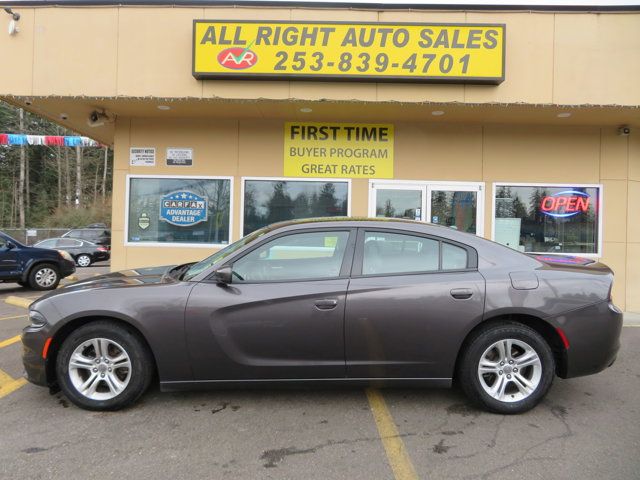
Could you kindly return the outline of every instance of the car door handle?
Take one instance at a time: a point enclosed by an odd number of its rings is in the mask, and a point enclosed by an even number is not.
[[[316,308],[320,310],[330,310],[334,309],[337,305],[338,301],[335,299],[323,299],[319,300],[316,300],[315,303]]]
[[[457,289],[452,289],[450,292],[451,296],[456,299],[467,299],[472,297],[473,293],[472,289],[466,288],[455,288]]]

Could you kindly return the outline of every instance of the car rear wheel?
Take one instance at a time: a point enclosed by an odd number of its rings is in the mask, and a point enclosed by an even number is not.
[[[79,328],[66,338],[61,347],[56,362],[56,373],[59,385],[64,394],[79,407],[90,410],[118,410],[135,402],[147,389],[153,377],[154,370],[152,357],[147,347],[135,332],[112,321],[102,320],[87,324]]]
[[[29,285],[36,290],[49,290],[54,289],[58,286],[60,279],[58,268],[52,264],[39,264],[32,269],[29,275]]]
[[[555,363],[551,349],[543,337],[534,330],[524,325],[516,323],[493,324],[471,337],[464,352],[460,363],[459,380],[462,388],[468,397],[486,409],[495,413],[508,414],[522,413],[536,406],[547,393],[552,383],[555,372]]]
[[[76,262],[78,266],[83,267],[88,267],[91,265],[92,261],[91,257],[89,255],[85,254],[81,254],[76,258]]]

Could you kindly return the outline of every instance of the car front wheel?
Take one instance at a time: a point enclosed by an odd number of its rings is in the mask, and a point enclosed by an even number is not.
[[[51,264],[39,264],[32,269],[29,275],[29,285],[36,290],[50,290],[54,289],[59,285],[60,277],[57,267]]]
[[[118,410],[135,402],[147,389],[153,376],[153,361],[149,350],[136,333],[117,323],[105,319],[84,325],[76,330],[64,340],[57,357],[56,366],[56,373],[59,385],[64,394],[79,407],[90,410]]]
[[[91,265],[92,261],[91,257],[86,254],[82,254],[77,257],[76,262],[78,266],[83,267],[88,267]]]
[[[459,374],[460,385],[468,397],[489,411],[502,414],[515,414],[524,412],[536,406],[547,393],[552,383],[555,372],[555,363],[552,351],[545,339],[536,331],[524,325],[516,323],[505,323],[493,325],[480,331],[470,339],[461,359]]]

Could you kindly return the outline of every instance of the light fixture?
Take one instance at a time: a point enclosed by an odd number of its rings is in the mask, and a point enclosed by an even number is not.
[[[300,112],[305,113],[311,113],[313,111],[312,108],[306,107],[302,107],[304,108],[300,108]]]
[[[4,8],[5,12],[11,16],[11,19],[8,26],[8,33],[11,37],[19,32],[19,28],[17,24],[17,23],[20,19],[20,14],[16,12],[13,12],[11,8]]]
[[[437,111],[433,111],[430,113],[434,116],[441,116],[445,114],[445,112],[441,110],[435,110]]]
[[[65,120],[67,120],[69,116],[68,115],[67,113],[60,113],[59,118],[64,121]]]
[[[560,112],[562,113],[558,113],[557,116],[559,118],[567,118],[571,116],[572,115],[571,112]]]
[[[158,105],[157,107],[159,110],[166,111],[171,109],[171,107],[167,105]]]

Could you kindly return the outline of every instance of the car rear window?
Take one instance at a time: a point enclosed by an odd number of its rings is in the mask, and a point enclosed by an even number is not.
[[[365,232],[362,262],[362,275],[377,275],[462,270],[469,267],[469,255],[467,249],[438,239],[406,234],[372,231]]]

